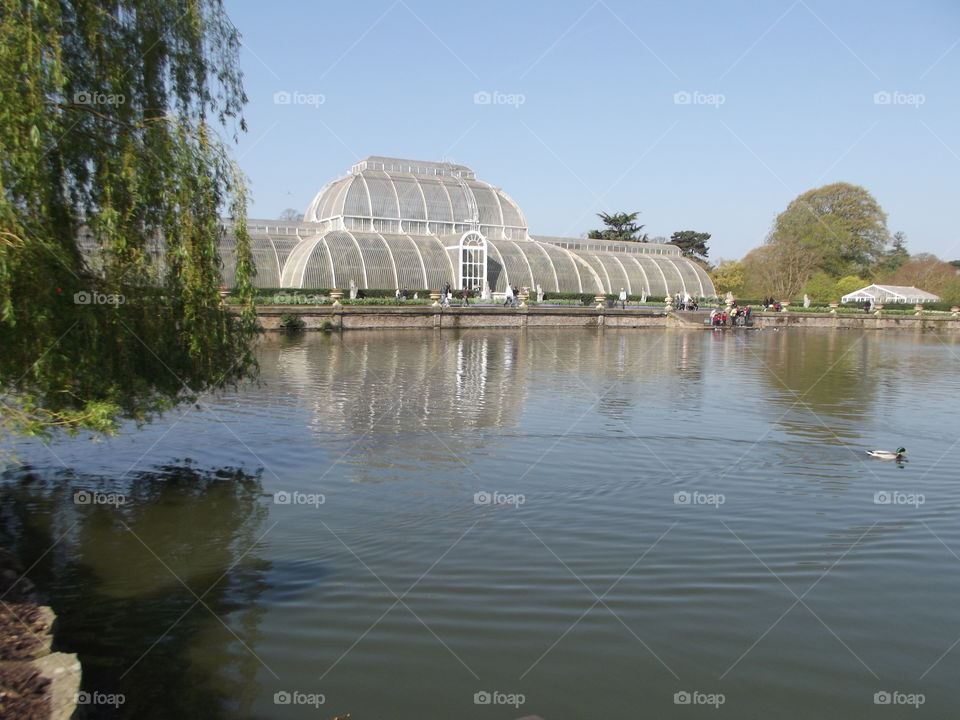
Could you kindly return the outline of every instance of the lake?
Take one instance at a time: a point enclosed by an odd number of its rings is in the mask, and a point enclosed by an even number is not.
[[[960,545],[957,413],[960,397],[960,337],[871,331],[552,330],[375,331],[264,337],[259,349],[261,381],[175,410],[152,424],[97,443],[85,437],[15,445],[20,464],[3,475],[0,536],[24,558],[60,616],[59,643],[82,658],[90,717],[321,718],[408,720],[424,718],[745,718],[948,717],[960,700]],[[908,448],[905,463],[874,461],[864,450]]]

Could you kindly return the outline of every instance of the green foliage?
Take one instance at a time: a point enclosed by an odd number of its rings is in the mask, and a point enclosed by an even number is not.
[[[857,276],[847,276],[839,280],[822,271],[817,271],[810,279],[803,288],[803,293],[809,295],[812,300],[822,302],[839,302],[841,297],[868,285],[867,281]]]
[[[648,235],[640,233],[645,225],[637,225],[635,221],[641,212],[637,211],[632,213],[621,212],[612,214],[597,213],[607,228],[600,230],[592,230],[588,233],[588,237],[594,239],[604,239],[617,241],[648,242]]]
[[[52,429],[110,431],[122,416],[141,421],[203,391],[223,387],[256,373],[250,342],[257,332],[250,279],[254,271],[246,229],[243,179],[218,139],[218,124],[235,133],[245,129],[239,114],[245,101],[237,61],[239,38],[217,0],[166,3],[159,0],[29,2],[5,1],[0,10],[0,266],[0,420],[10,430],[39,434]],[[217,243],[224,211],[235,219],[239,313],[229,313],[217,294],[221,281]]]
[[[286,330],[295,331],[303,330],[306,325],[305,321],[297,315],[290,313],[286,313],[280,316],[280,327]]]
[[[674,232],[671,236],[669,242],[674,245],[680,248],[683,255],[687,257],[703,261],[706,261],[709,251],[707,242],[711,237],[711,233],[705,233],[688,230]]]
[[[886,214],[870,193],[861,187],[841,182],[808,191],[797,197],[777,218],[768,240],[771,245],[791,241],[820,252],[819,268],[836,277],[848,274],[866,274],[880,258],[890,238],[886,225]]]
[[[890,248],[884,251],[880,256],[876,265],[873,269],[876,275],[885,275],[893,272],[905,264],[911,259],[909,253],[906,248],[906,235],[902,232],[897,232],[893,236]]]
[[[870,284],[860,276],[846,276],[836,281],[834,293],[835,297],[829,299],[831,302],[840,300],[840,298],[864,287]]]
[[[709,272],[718,296],[725,296],[727,292],[731,292],[735,297],[739,297],[743,294],[745,287],[745,270],[744,263],[740,261],[721,260],[719,264]]]

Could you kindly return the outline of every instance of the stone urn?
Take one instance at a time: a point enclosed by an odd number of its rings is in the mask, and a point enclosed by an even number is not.
[[[594,300],[596,304],[596,309],[601,309],[605,307],[606,300],[606,296],[603,294],[596,294]]]
[[[330,296],[333,300],[332,307],[341,307],[340,299],[343,297],[343,291],[336,289],[332,289],[330,292]]]
[[[520,290],[518,294],[519,303],[519,307],[523,308],[527,308],[527,302],[529,298],[529,291],[525,288]]]
[[[876,316],[881,316],[884,305],[883,303],[877,303],[873,306],[875,311],[874,314]]]
[[[784,300],[780,302],[781,306],[781,312],[786,313],[788,312],[789,304],[790,306],[790,301],[788,300]]]
[[[837,310],[839,306],[839,302],[832,302],[830,303],[829,304],[830,310],[830,314],[835,315],[837,314]]]
[[[914,315],[917,316],[922,316],[924,308],[925,307],[921,304],[919,303],[914,305],[914,309],[915,311]]]
[[[440,307],[440,302],[441,294],[439,290],[431,290],[429,296],[432,301],[432,307]]]
[[[673,304],[673,297],[669,295],[665,297],[665,309],[668,313],[674,309]]]
[[[954,317],[960,316],[960,306],[955,305],[951,307],[951,312]]]

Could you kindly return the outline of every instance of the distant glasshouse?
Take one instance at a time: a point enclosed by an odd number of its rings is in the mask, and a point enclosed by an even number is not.
[[[363,289],[436,289],[448,282],[455,287],[503,292],[508,284],[554,292],[617,293],[623,287],[632,295],[662,296],[679,292],[705,298],[716,294],[708,274],[672,245],[530,235],[521,209],[507,193],[475,178],[475,173],[466,166],[370,156],[354,165],[349,174],[326,185],[316,196],[300,222],[250,220],[249,226],[257,271],[256,284],[261,287],[310,288],[346,288],[352,283]],[[226,232],[222,251],[226,284],[233,284],[233,255]]]

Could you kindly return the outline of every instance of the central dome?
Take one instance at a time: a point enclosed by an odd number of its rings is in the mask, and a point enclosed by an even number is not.
[[[471,169],[461,165],[372,156],[355,164],[349,175],[329,183],[317,194],[304,215],[304,221],[322,223],[325,230],[336,230],[429,236],[442,236],[477,230],[489,239],[512,240],[528,240],[528,231],[525,219],[517,203],[503,191],[477,179]]]

